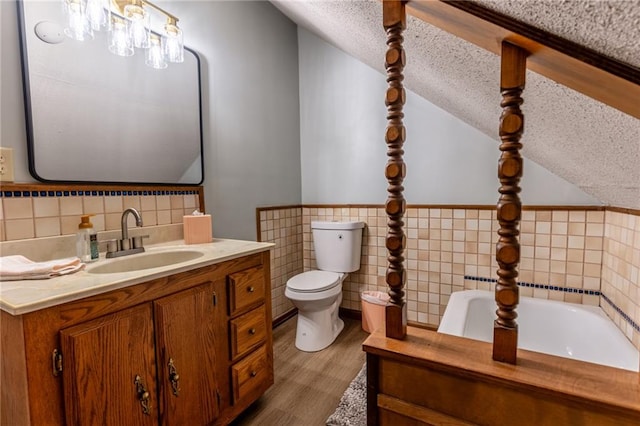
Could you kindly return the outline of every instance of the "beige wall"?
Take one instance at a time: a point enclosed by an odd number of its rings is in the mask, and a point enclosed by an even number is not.
[[[596,208],[574,209],[550,208],[543,210],[525,210],[522,215],[521,234],[520,295],[525,296],[601,306],[634,344],[640,348],[640,273],[640,218],[630,213],[619,213]],[[407,234],[406,267],[408,271],[407,294],[408,320],[424,324],[438,325],[451,293],[465,289],[493,289],[496,267],[494,238],[498,227],[494,208],[443,208],[426,206],[408,208],[405,218],[405,230]],[[277,208],[260,212],[261,240],[275,242],[281,253],[272,259],[272,265],[274,305],[274,319],[293,307],[284,296],[285,281],[297,273],[315,268],[310,224],[312,220],[361,220],[367,224],[363,236],[363,246],[360,271],[349,274],[344,284],[342,307],[360,311],[360,293],[366,290],[387,290],[384,278],[387,263],[385,243],[387,217],[382,206],[309,207]],[[301,226],[282,223],[282,218],[301,211]],[[299,232],[302,237],[302,268],[299,261],[297,238],[291,235]],[[287,252],[295,257],[290,263],[280,257]],[[297,244],[286,243],[284,238]]]

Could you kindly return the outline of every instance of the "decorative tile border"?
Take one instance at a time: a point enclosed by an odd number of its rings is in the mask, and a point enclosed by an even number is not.
[[[631,317],[624,312],[611,300],[603,293],[601,295],[604,300],[620,315],[621,315],[622,319],[631,325],[636,332],[640,332],[640,325],[635,322]]]
[[[196,195],[200,192],[196,190],[125,190],[121,191],[97,190],[77,190],[61,191],[57,190],[55,191],[0,191],[0,197],[8,198],[29,197],[56,197],[79,196],[130,196],[173,195]]]
[[[591,295],[596,296],[600,296],[621,316],[623,320],[630,324],[637,332],[640,332],[640,326],[628,315],[603,293],[601,291],[589,290],[575,288],[563,287],[541,284],[522,282],[517,282],[518,286],[536,288],[548,290]],[[494,278],[478,277],[465,275],[465,280],[470,280],[484,282],[495,283],[498,281]]]
[[[553,291],[558,291],[570,293],[586,294],[587,295],[600,296],[601,292],[596,290],[592,290],[576,288],[557,286],[524,282],[517,282],[517,286],[548,290]],[[464,275],[464,280],[470,280],[484,282],[495,283],[498,281],[494,278],[489,278]]]

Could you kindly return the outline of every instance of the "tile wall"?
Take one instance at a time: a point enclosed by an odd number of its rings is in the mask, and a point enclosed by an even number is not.
[[[638,270],[640,263],[640,217],[626,213],[616,213],[595,207],[582,209],[525,210],[522,215],[521,232],[520,295],[602,306],[637,346],[640,320],[640,280]],[[410,321],[437,326],[452,292],[468,289],[493,289],[497,264],[495,260],[495,240],[498,226],[494,207],[463,208],[419,207],[408,207],[405,219],[405,230],[407,234],[406,267],[408,271],[407,291],[408,317]],[[365,224],[360,271],[349,274],[344,284],[342,307],[360,311],[360,293],[366,290],[387,291],[384,277],[387,264],[385,242],[387,219],[383,206],[362,206],[326,207],[302,206],[302,270],[315,269],[315,264],[310,223],[314,220],[362,220]],[[301,269],[295,268],[285,271],[273,266],[272,260],[273,290],[276,297],[283,297],[286,280]],[[262,231],[263,241],[279,242],[274,240],[278,223],[261,212],[262,229],[274,230],[273,239]],[[274,319],[290,308],[285,297]],[[287,236],[301,230],[287,227]]]
[[[640,348],[640,216],[616,211],[607,211],[605,218],[605,234],[602,265],[602,276],[601,289],[604,301],[600,304],[607,313],[634,344],[638,348]]]
[[[276,243],[275,247],[271,252],[272,312],[272,318],[276,319],[294,308],[290,301],[285,297],[284,292],[287,280],[303,271],[303,258],[302,207],[298,206],[270,209],[259,209],[258,232],[259,241]]]
[[[189,190],[179,191],[135,191],[0,191],[0,241],[11,241],[73,234],[77,232],[80,216],[84,214],[94,214],[91,220],[96,231],[121,230],[121,215],[126,208],[133,207],[140,212],[145,226],[150,226],[182,223],[183,215],[192,213],[199,205],[198,192]],[[131,216],[129,226],[135,226],[134,220]]]

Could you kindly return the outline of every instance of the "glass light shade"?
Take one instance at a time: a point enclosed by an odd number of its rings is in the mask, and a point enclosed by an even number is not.
[[[81,41],[90,40],[94,39],[93,31],[86,15],[86,0],[65,0],[65,10],[67,17],[67,25],[64,29],[64,33],[70,38]]]
[[[87,18],[91,26],[94,31],[98,31],[108,29],[109,25],[109,16],[108,10],[109,4],[107,0],[87,0],[86,13]]]
[[[163,41],[157,36],[151,36],[150,41],[150,46],[146,53],[145,64],[155,69],[162,69],[167,68],[168,64],[165,59]]]
[[[165,28],[164,45],[165,55],[168,61],[176,63],[180,63],[184,61],[184,47],[182,30],[172,23],[166,23]]]
[[[130,37],[133,41],[133,45],[137,48],[148,48],[150,45],[150,15],[146,12],[142,6],[134,4],[125,5],[124,12],[125,16],[130,22]]]
[[[111,30],[109,33],[108,40],[109,50],[113,53],[120,56],[130,56],[134,54],[134,51],[132,41],[129,36],[129,29],[130,23],[128,20],[114,17],[111,24]]]

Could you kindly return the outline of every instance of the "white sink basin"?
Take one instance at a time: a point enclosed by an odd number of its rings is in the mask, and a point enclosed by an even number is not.
[[[104,274],[130,272],[177,264],[196,259],[204,255],[202,252],[193,250],[174,250],[170,251],[150,252],[138,254],[107,260],[106,262],[87,268],[87,272],[95,274]]]

